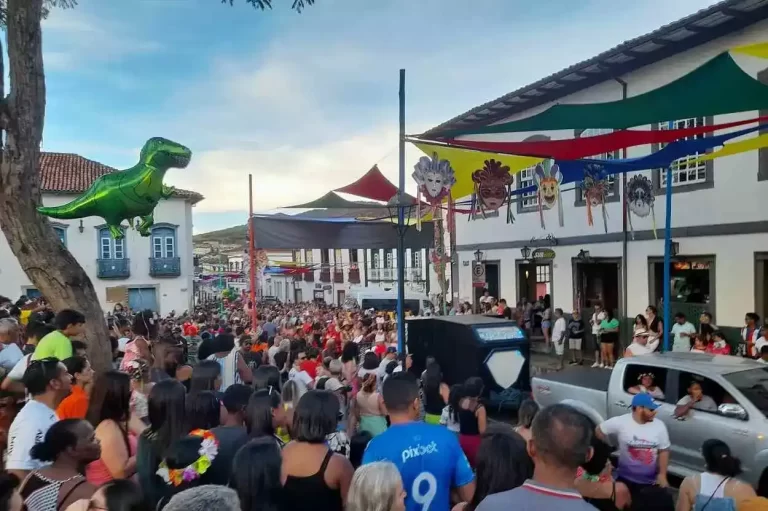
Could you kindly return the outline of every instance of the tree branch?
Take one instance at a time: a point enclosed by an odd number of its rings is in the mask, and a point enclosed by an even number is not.
[[[246,3],[251,4],[255,8],[262,10],[268,9],[272,9],[272,0],[246,0]],[[293,0],[292,9],[298,11],[296,12],[301,13],[306,6],[310,6],[314,4],[316,0]],[[230,5],[234,5],[234,0],[221,0],[221,3],[229,3]]]

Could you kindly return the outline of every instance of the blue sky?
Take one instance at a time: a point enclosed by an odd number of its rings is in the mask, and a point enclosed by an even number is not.
[[[134,164],[143,141],[152,136],[164,136],[190,146],[195,154],[189,168],[169,172],[167,181],[176,186],[196,190],[207,197],[194,210],[195,233],[243,224],[247,215],[247,174],[254,173],[256,210],[265,210],[310,200],[354,180],[376,163],[393,182],[397,180],[398,69],[407,69],[407,131],[414,134],[517,88],[707,6],[713,0],[544,0],[320,0],[300,15],[289,9],[291,0],[273,0],[274,10],[261,12],[238,0],[233,8],[214,0],[80,0],[76,10],[56,10],[44,24],[44,52],[48,92],[43,150],[77,153],[121,169]],[[419,157],[418,150],[407,150],[407,171]]]

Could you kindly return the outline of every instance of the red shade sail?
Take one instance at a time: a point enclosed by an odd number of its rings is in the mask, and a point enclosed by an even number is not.
[[[569,160],[613,152],[624,148],[650,144],[658,144],[669,143],[679,139],[685,138],[743,125],[768,121],[768,116],[727,123],[686,128],[663,130],[623,130],[601,135],[570,139],[527,142],[487,142],[450,139],[444,141],[453,146],[483,151],[529,156],[538,156],[563,160]]]
[[[352,183],[343,187],[333,190],[336,192],[340,192],[378,201],[387,202],[398,193],[398,188],[387,179],[381,172],[375,164],[369,171],[360,178]]]

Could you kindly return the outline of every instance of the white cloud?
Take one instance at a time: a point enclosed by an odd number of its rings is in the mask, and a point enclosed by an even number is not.
[[[84,9],[54,9],[48,19],[43,22],[44,44],[44,61],[47,69],[54,70],[92,69],[100,62],[113,62],[127,56],[155,52],[161,49],[162,45],[153,39],[141,37],[133,25],[115,20],[91,17]]]
[[[354,180],[376,163],[394,183],[397,178],[398,69],[407,68],[407,132],[417,133],[501,95],[706,6],[710,0],[646,0],[642,2],[606,0],[531,2],[527,0],[499,0],[480,2],[461,0],[384,0],[380,1],[326,0],[281,25],[282,13],[243,13],[247,16],[266,16],[281,28],[267,41],[257,32],[250,41],[233,41],[239,50],[189,62],[187,75],[177,77],[179,86],[157,92],[168,97],[163,108],[125,118],[114,129],[132,144],[149,133],[162,135],[191,146],[195,154],[189,169],[171,171],[167,179],[177,186],[195,190],[207,196],[196,208],[196,214],[247,209],[247,174],[254,174],[256,209],[262,210],[310,200]],[[96,24],[94,20],[71,18],[78,11],[60,11],[46,23],[46,35],[66,34],[78,52],[87,47],[102,58],[155,51],[161,44],[146,41],[133,26]],[[46,56],[48,65],[72,66],[72,50],[55,43]],[[421,153],[409,147],[406,163],[407,182],[412,192],[411,168]]]

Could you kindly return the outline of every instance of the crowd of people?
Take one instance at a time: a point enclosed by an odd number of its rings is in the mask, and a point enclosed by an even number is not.
[[[529,338],[539,337],[543,339],[545,352],[553,352],[559,359],[559,365],[562,369],[567,361],[571,365],[583,364],[585,351],[594,350],[593,368],[612,369],[618,356],[630,357],[652,353],[662,349],[665,330],[664,323],[655,306],[649,305],[643,314],[636,315],[632,328],[631,342],[624,349],[620,348],[619,336],[621,329],[620,321],[611,309],[595,303],[589,318],[582,318],[582,310],[576,309],[569,313],[560,308],[552,308],[550,295],[545,295],[532,302],[524,298],[514,308],[510,308],[504,299],[497,300],[486,290],[479,300],[480,312],[512,319],[525,328]],[[681,312],[674,313],[673,324],[668,327],[671,341],[670,351],[677,352],[707,353],[715,355],[735,355],[754,359],[763,363],[768,363],[768,324],[760,326],[760,316],[755,313],[746,313],[738,344],[729,342],[724,332],[715,325],[711,314],[705,311],[700,314],[697,327]],[[471,314],[473,309],[469,303],[458,303],[451,309],[450,314]]]
[[[521,404],[516,427],[491,421],[483,404],[484,384],[479,376],[449,387],[438,364],[430,358],[418,374],[409,355],[400,352],[396,342],[396,323],[393,315],[310,304],[259,306],[256,311],[244,300],[203,305],[188,313],[162,318],[150,311],[131,312],[119,306],[107,316],[112,335],[113,366],[94,371],[80,337],[86,319],[76,310],[51,311],[42,301],[10,304],[0,298],[0,440],[5,443],[4,470],[0,476],[0,511],[109,510],[340,511],[519,510],[566,509],[675,509],[665,478],[668,441],[663,423],[653,420],[655,405],[647,392],[637,392],[631,414],[598,425],[570,406],[555,405],[540,410],[533,400]],[[708,472],[683,481],[677,511],[701,510],[701,499],[733,502],[741,510],[760,509],[766,503],[736,479],[740,468],[723,442],[710,441],[703,446]],[[607,441],[617,436],[621,455],[614,475]],[[654,463],[637,473],[638,450]],[[553,332],[557,332],[561,312],[556,311]],[[720,509],[707,501],[708,511]]]

